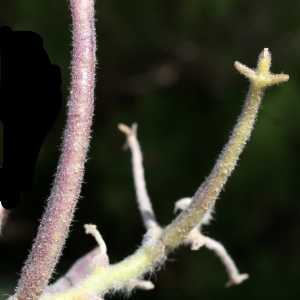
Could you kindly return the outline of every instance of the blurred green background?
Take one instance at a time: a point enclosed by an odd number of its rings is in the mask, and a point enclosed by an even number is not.
[[[151,291],[135,291],[130,299],[300,299],[299,279],[300,265],[300,192],[299,188],[300,146],[300,2],[295,0],[224,0],[220,1],[168,0],[132,1],[124,0],[98,0],[96,4],[98,61],[95,112],[93,134],[82,194],[68,240],[54,278],[64,273],[75,260],[97,245],[92,237],[85,235],[83,225],[87,223],[95,223],[106,241],[111,263],[115,263],[133,252],[140,243],[144,230],[135,202],[129,153],[121,150],[126,138],[117,129],[117,124],[139,122],[138,133],[144,155],[147,185],[159,222],[165,226],[172,220],[174,202],[183,197],[192,196],[200,184],[209,173],[229,135],[240,112],[249,84],[232,66],[236,60],[255,68],[258,55],[264,47],[269,47],[273,55],[272,71],[276,73],[284,72],[290,75],[290,82],[267,90],[252,137],[241,157],[237,167],[216,204],[215,220],[203,232],[222,242],[234,259],[240,271],[249,273],[251,278],[239,286],[224,288],[227,278],[225,269],[215,254],[203,248],[194,253],[184,246],[175,251],[162,269],[152,278],[156,287]],[[12,211],[4,229],[0,242],[0,300],[7,298],[1,295],[12,293],[36,232],[50,188],[59,154],[60,139],[65,122],[65,106],[68,93],[71,40],[70,14],[67,1],[51,0],[0,0],[0,25],[9,25],[15,30],[31,30],[40,34],[52,62],[61,66],[63,77],[64,108],[44,144],[36,166],[34,188],[31,192],[22,194],[22,204]],[[120,294],[105,298],[121,299]]]

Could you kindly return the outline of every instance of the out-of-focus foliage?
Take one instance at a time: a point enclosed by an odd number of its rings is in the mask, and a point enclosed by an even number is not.
[[[56,277],[65,272],[76,259],[94,247],[97,243],[84,234],[83,223],[96,223],[106,242],[111,261],[116,262],[133,252],[140,242],[144,230],[136,207],[129,153],[121,150],[125,138],[117,129],[117,124],[139,122],[138,133],[144,155],[147,185],[159,221],[164,225],[171,221],[174,202],[183,197],[192,196],[212,167],[227,139],[243,103],[248,84],[233,68],[234,60],[255,67],[257,55],[268,46],[273,54],[273,72],[290,74],[290,81],[284,85],[267,90],[254,132],[237,168],[230,179],[216,206],[215,221],[205,230],[214,238],[223,242],[241,271],[250,273],[250,279],[241,285],[229,289],[223,288],[228,276],[218,260],[210,251],[202,249],[197,253],[183,247],[170,257],[175,260],[167,263],[154,280],[157,287],[152,291],[136,291],[131,299],[295,299],[299,297],[300,247],[300,193],[298,188],[300,159],[300,2],[295,0],[244,1],[240,0],[180,1],[154,0],[147,1],[109,0],[97,0],[96,5],[97,17],[98,61],[95,113],[93,135],[82,195],[64,254],[58,266]],[[36,168],[35,186],[32,192],[22,195],[22,204],[11,213],[0,242],[0,294],[11,293],[36,232],[58,159],[60,138],[65,120],[64,110],[44,143]],[[45,46],[53,63],[60,65],[63,73],[64,102],[68,95],[70,51],[70,15],[66,1],[50,0],[2,0],[0,4],[0,25],[9,25],[15,30],[30,30],[38,32],[44,39]]]

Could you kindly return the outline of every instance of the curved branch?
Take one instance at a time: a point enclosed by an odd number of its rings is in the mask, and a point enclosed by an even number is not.
[[[250,80],[251,84],[242,112],[234,129],[229,141],[225,146],[217,162],[209,176],[197,191],[190,206],[183,212],[165,229],[163,237],[163,243],[170,249],[174,248],[181,244],[191,230],[199,224],[208,210],[212,208],[219,194],[233,170],[244,147],[250,136],[259,108],[264,91],[267,87],[276,84],[287,81],[290,76],[283,74],[274,75],[269,72],[271,61],[271,55],[266,47],[259,56],[258,65],[255,71],[237,62],[235,63],[235,67]]]
[[[123,124],[118,125],[119,130],[123,132],[127,137],[127,143],[131,150],[132,154],[132,162],[134,179],[134,183],[136,191],[137,199],[138,206],[142,216],[146,229],[158,227],[159,226],[156,220],[155,216],[149,196],[146,188],[146,184],[144,174],[144,170],[142,162],[143,158],[142,157],[142,152],[139,143],[137,139],[137,125],[138,124],[134,123],[131,128]]]

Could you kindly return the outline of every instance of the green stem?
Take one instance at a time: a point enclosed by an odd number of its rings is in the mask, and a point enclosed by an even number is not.
[[[251,85],[241,114],[230,138],[228,143],[223,150],[214,168],[206,180],[197,191],[189,208],[180,214],[164,231],[162,241],[169,248],[174,248],[180,245],[184,240],[189,232],[200,223],[205,214],[214,204],[219,194],[233,170],[242,151],[246,143],[249,139],[258,111],[264,91],[268,86],[288,80],[288,76],[283,74],[275,75],[269,72],[271,61],[271,56],[269,50],[265,48],[259,57],[258,66],[255,71],[237,62],[235,64],[236,68],[243,74],[250,79]]]
[[[50,296],[45,295],[40,298],[40,300],[80,300],[85,299],[83,295],[90,293],[91,294],[103,294],[111,290],[115,292],[118,290],[122,290],[130,288],[130,286],[134,287],[134,283],[143,275],[148,272],[155,271],[155,268],[162,264],[165,259],[165,246],[158,240],[153,240],[145,244],[132,255],[125,259],[121,262],[107,267],[108,268],[95,268],[91,275],[72,288],[60,294],[48,295]]]

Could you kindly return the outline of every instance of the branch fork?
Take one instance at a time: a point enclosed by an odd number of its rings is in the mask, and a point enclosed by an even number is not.
[[[260,55],[256,70],[251,69],[238,62],[234,63],[237,70],[248,78],[251,84],[242,112],[227,144],[224,148],[211,173],[191,198],[183,198],[175,204],[175,210],[183,211],[164,229],[158,224],[147,192],[142,161],[142,153],[137,138],[137,125],[133,124],[131,128],[120,123],[119,128],[126,136],[128,145],[132,153],[133,173],[138,205],[147,232],[140,248],[132,255],[116,264],[110,266],[105,243],[94,225],[85,225],[86,232],[93,235],[99,246],[78,260],[64,276],[53,284],[47,286],[60,255],[66,239],[80,192],[87,152],[89,145],[93,108],[93,94],[96,59],[95,55],[94,0],[70,0],[73,20],[73,40],[72,85],[70,93],[68,117],[63,141],[62,152],[53,186],[37,237],[22,272],[15,294],[9,300],[65,300],[100,299],[108,292],[124,291],[129,292],[135,288],[150,290],[155,286],[149,281],[142,280],[146,274],[152,273],[164,263],[168,253],[183,243],[190,243],[193,251],[205,246],[215,252],[226,266],[230,279],[227,285],[238,284],[248,278],[248,274],[240,274],[233,261],[221,244],[201,233],[201,226],[210,222],[216,199],[232,172],[253,128],[264,91],[269,86],[287,81],[289,77],[284,74],[275,75],[270,73],[271,55],[266,47]],[[0,222],[5,211],[0,207]]]
[[[208,210],[204,216],[201,223],[200,223],[194,228],[190,231],[185,240],[184,243],[191,244],[191,250],[198,250],[202,247],[205,246],[209,249],[215,252],[216,255],[218,256],[225,266],[227,270],[230,279],[228,283],[226,283],[226,287],[233,285],[239,284],[250,277],[248,274],[240,274],[234,262],[224,247],[221,243],[211,238],[206,236],[201,233],[201,229],[202,225],[207,225],[210,223],[212,210]],[[180,210],[184,211],[188,208],[192,201],[192,198],[184,198],[175,202],[175,211]]]

